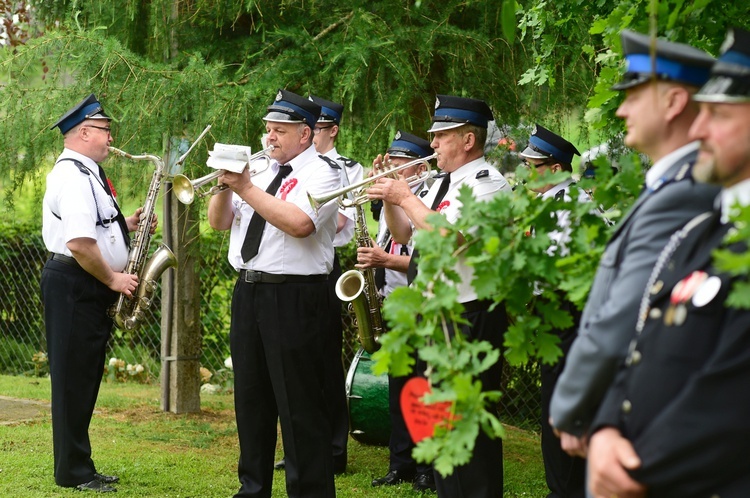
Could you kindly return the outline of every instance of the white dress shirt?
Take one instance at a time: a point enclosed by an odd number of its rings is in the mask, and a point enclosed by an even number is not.
[[[339,171],[331,167],[320,158],[312,145],[288,163],[293,168],[291,173],[283,180],[276,197],[295,204],[313,221],[316,230],[310,235],[303,238],[296,238],[266,222],[257,255],[245,264],[240,253],[254,209],[239,197],[236,193],[232,193],[232,207],[234,218],[231,229],[228,256],[229,262],[236,270],[247,269],[276,274],[299,275],[319,275],[331,273],[333,259],[333,240],[336,228],[336,205],[332,202],[322,207],[316,215],[308,199],[307,192],[318,195],[337,189],[340,184]],[[253,185],[265,190],[277,174],[280,165],[275,162],[264,171],[252,177]]]
[[[96,240],[102,255],[113,271],[122,272],[127,265],[128,249],[121,230],[115,218],[117,214],[116,200],[106,192],[99,174],[99,167],[96,162],[86,156],[66,148],[61,154],[52,170],[47,176],[47,186],[43,202],[43,220],[42,235],[48,251],[73,257],[66,244],[71,240],[78,238],[87,238]],[[66,159],[76,159],[88,169],[89,175],[84,173],[71,161]],[[97,226],[97,220],[104,220],[104,226]]]
[[[461,202],[457,199],[461,186],[467,185],[471,188],[475,198],[479,201],[487,201],[494,197],[498,192],[505,191],[511,192],[511,187],[501,173],[482,157],[462,166],[450,174],[450,185],[445,196],[437,208],[438,212],[444,215],[450,223],[455,223],[460,215]],[[461,282],[458,286],[459,302],[464,303],[476,300],[477,296],[472,286],[474,274],[473,269],[465,264],[463,256],[459,257],[453,269],[461,276]],[[429,207],[432,205],[442,182],[446,180],[446,176],[435,181],[426,195],[421,198],[423,203]],[[479,173],[487,169],[487,174]]]
[[[339,163],[341,167],[340,173],[341,179],[341,184],[339,188],[354,184],[362,181],[364,173],[362,165],[358,162],[353,165],[348,167],[338,160],[340,156],[335,147],[323,155]],[[341,247],[347,245],[353,237],[356,217],[356,210],[353,206],[348,208],[339,208],[339,213],[345,216],[347,219],[346,223],[342,230],[335,234],[334,241],[334,247]]]

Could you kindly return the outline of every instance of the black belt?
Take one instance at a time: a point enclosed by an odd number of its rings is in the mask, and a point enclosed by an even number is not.
[[[293,275],[273,274],[251,270],[240,270],[239,279],[244,282],[252,284],[259,283],[269,283],[273,284],[288,283],[304,283],[323,282],[327,281],[328,276],[324,274],[320,275]]]
[[[61,254],[57,253],[50,253],[50,260],[57,261],[64,264],[78,268],[82,268],[80,265],[75,258]]]
[[[470,313],[488,310],[492,303],[492,300],[475,300],[461,304],[464,308],[464,313]]]

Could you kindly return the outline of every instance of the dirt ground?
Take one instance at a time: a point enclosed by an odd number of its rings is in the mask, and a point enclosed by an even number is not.
[[[10,425],[16,423],[27,421],[49,414],[50,408],[49,403],[30,400],[25,400],[0,396],[0,425]]]

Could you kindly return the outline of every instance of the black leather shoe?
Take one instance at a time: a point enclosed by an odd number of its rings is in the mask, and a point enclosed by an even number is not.
[[[274,464],[274,469],[277,470],[284,470],[285,468],[285,458],[281,457],[283,458],[281,459]]]
[[[77,490],[84,491],[90,491],[103,493],[112,492],[117,492],[116,488],[112,487],[96,478],[86,483],[80,484],[75,487]]]
[[[334,457],[333,462],[333,467],[335,476],[336,475],[344,474],[346,472],[346,468],[347,464],[346,458],[338,458]]]
[[[396,485],[405,482],[411,481],[414,477],[413,473],[409,473],[404,471],[390,470],[384,477],[373,479],[371,485],[375,487],[386,485]]]
[[[420,492],[429,491],[436,492],[436,486],[433,473],[423,473],[416,476],[413,483],[413,489]]]
[[[95,473],[94,476],[95,478],[103,483],[108,484],[112,484],[116,483],[120,480],[118,476],[110,476],[97,473]]]

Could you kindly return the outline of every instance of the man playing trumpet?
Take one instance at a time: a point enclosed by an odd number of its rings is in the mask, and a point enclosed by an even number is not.
[[[460,215],[461,204],[458,198],[460,187],[466,185],[471,188],[477,200],[487,200],[502,191],[511,191],[506,179],[483,157],[488,124],[493,118],[490,108],[484,101],[454,96],[438,95],[432,125],[428,132],[434,134],[431,146],[438,154],[437,165],[446,174],[432,185],[424,197],[416,196],[405,182],[383,177],[367,190],[370,199],[383,199],[386,222],[395,242],[408,244],[414,229],[430,230],[431,226],[425,219],[437,211],[454,223]],[[491,439],[480,430],[476,443],[473,457],[468,463],[455,469],[453,474],[444,478],[435,473],[438,496],[446,497],[467,496],[479,498],[496,498],[502,496],[503,486],[502,441]],[[465,309],[463,317],[470,325],[462,325],[458,330],[471,340],[486,340],[499,349],[507,323],[504,307],[498,306],[489,312],[490,301],[479,301],[472,287],[473,270],[459,257],[454,270],[461,276],[462,282],[458,284],[459,298]],[[482,375],[481,379],[484,390],[499,390],[502,364],[498,363]],[[410,269],[410,283],[416,274],[416,254],[412,254]]]
[[[394,377],[389,374],[389,411],[391,426],[391,433],[389,441],[389,466],[387,474],[372,481],[372,486],[395,485],[404,482],[413,481],[415,490],[434,489],[433,469],[430,465],[416,462],[412,456],[414,445],[406,427],[400,405],[400,397],[404,384],[411,376]],[[375,268],[375,284],[380,295],[385,298],[396,288],[407,285],[406,275],[412,250],[412,242],[401,244],[394,241],[388,229],[383,211],[381,210],[376,244],[371,247],[358,247],[357,252],[358,263],[356,267],[360,269]],[[398,130],[384,158],[380,154],[373,162],[373,175],[387,170],[386,166],[398,167],[409,163],[413,164],[397,173],[403,179],[426,177],[428,162],[415,163],[414,159],[425,158],[432,155],[433,151],[428,141],[414,135]],[[427,179],[410,187],[415,195],[425,195],[428,191]]]
[[[332,267],[336,206],[332,204],[313,211],[306,197],[306,191],[326,192],[339,187],[339,173],[320,159],[312,141],[313,130],[321,110],[319,105],[291,92],[280,90],[265,117],[268,144],[273,146],[271,167],[251,178],[246,169],[243,173],[226,172],[218,179],[230,189],[211,197],[208,210],[209,224],[217,230],[230,230],[229,262],[240,274],[233,293],[230,344],[235,376],[235,406],[240,449],[238,472],[241,485],[236,497],[271,496],[278,416],[281,424],[285,453],[287,493],[290,497],[310,496],[335,497],[330,425],[323,395],[324,345],[326,335],[328,300],[326,281]]]

